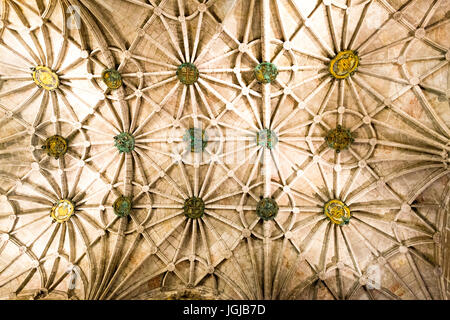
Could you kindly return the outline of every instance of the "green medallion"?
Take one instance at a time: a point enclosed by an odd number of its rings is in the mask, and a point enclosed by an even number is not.
[[[131,200],[129,197],[121,196],[120,197],[116,199],[113,205],[114,213],[120,217],[125,217],[129,215],[132,207]]]
[[[263,84],[272,83],[276,78],[278,74],[278,70],[276,66],[274,64],[267,62],[263,62],[256,66],[254,70],[254,75],[258,82]]]
[[[338,125],[336,129],[333,129],[329,131],[325,139],[329,147],[336,150],[336,153],[339,153],[340,151],[348,148],[354,140],[350,131],[350,130],[343,128],[339,125]]]
[[[68,145],[67,140],[62,137],[58,135],[53,136],[46,139],[45,143],[42,147],[42,149],[46,150],[47,154],[52,157],[56,159],[58,159],[66,153],[68,149]]]
[[[267,129],[262,129],[264,130],[259,131],[256,139],[257,145],[270,149],[274,148],[275,146],[278,142],[278,138],[276,134],[271,130]]]
[[[115,143],[115,145],[119,151],[119,153],[128,153],[134,150],[135,145],[135,141],[134,137],[130,134],[126,132],[121,132],[118,136],[114,137]]]
[[[190,63],[182,63],[178,68],[176,72],[177,77],[181,83],[185,84],[186,85],[191,85],[195,83],[198,80],[199,76],[199,72],[197,68],[194,64]]]
[[[113,90],[117,89],[123,85],[121,74],[116,70],[114,69],[107,69],[102,72],[102,78],[104,82],[107,86],[108,88]]]
[[[192,197],[185,200],[183,208],[185,216],[192,219],[196,219],[202,217],[204,213],[205,207],[204,201],[200,198],[196,197]]]
[[[208,140],[207,134],[204,130],[197,128],[190,128],[183,137],[183,141],[187,142],[191,152],[199,153],[203,151],[206,147]]]
[[[279,209],[278,205],[274,199],[270,198],[262,198],[257,205],[256,212],[257,215],[264,220],[273,220],[276,216],[278,213]]]

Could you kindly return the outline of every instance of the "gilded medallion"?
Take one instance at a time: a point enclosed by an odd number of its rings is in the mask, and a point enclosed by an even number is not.
[[[58,88],[60,83],[58,75],[49,68],[45,66],[37,66],[36,68],[32,68],[33,73],[32,74],[33,79],[37,86],[44,89],[49,91],[54,90]]]
[[[56,222],[61,223],[68,221],[73,214],[74,214],[75,208],[74,204],[71,201],[67,200],[60,200],[55,204],[54,204],[51,210],[51,216]]]
[[[68,149],[68,145],[67,140],[62,137],[58,135],[54,135],[54,136],[47,138],[44,145],[43,144],[42,149],[46,150],[48,156],[53,157],[56,159],[58,159],[66,153]]]
[[[339,153],[340,151],[348,148],[354,140],[350,131],[350,130],[346,129],[339,125],[338,125],[336,129],[333,129],[329,131],[325,139],[327,143],[330,148],[335,149],[336,153]]]
[[[331,60],[329,67],[330,74],[337,79],[344,79],[352,75],[357,69],[359,65],[359,58],[356,52],[351,50],[346,50],[338,53],[336,57]]]
[[[345,203],[340,200],[334,199],[327,202],[324,207],[324,214],[335,224],[340,225],[344,225],[349,223],[351,216],[350,210]]]

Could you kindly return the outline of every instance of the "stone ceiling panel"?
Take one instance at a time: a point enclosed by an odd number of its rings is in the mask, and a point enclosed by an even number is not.
[[[449,87],[449,0],[316,0],[312,1],[290,0],[61,0],[31,1],[7,0],[0,4],[0,299],[347,299],[446,299],[448,292],[448,239],[450,126]]]

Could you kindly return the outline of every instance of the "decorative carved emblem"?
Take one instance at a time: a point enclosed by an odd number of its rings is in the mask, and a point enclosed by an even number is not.
[[[180,82],[186,85],[191,85],[195,83],[198,80],[199,76],[199,72],[197,68],[194,64],[190,63],[182,63],[178,68],[176,72],[176,74]]]
[[[354,74],[357,69],[359,65],[359,58],[356,51],[348,50],[339,52],[335,58],[330,61],[329,70],[332,76],[337,79],[344,79]]]
[[[75,210],[75,206],[74,205],[71,201],[67,200],[60,200],[55,204],[54,204],[51,210],[51,216],[56,222],[61,223],[68,221],[73,214]]]
[[[272,220],[276,217],[277,213],[278,215],[279,207],[275,200],[271,198],[263,198],[258,202],[256,210],[257,215],[264,220]]]
[[[254,72],[255,77],[259,83],[267,84],[268,83],[272,83],[276,78],[278,74],[278,70],[276,66],[274,64],[267,62],[263,62],[261,63],[255,67]]]
[[[196,219],[202,217],[204,213],[205,207],[204,201],[200,198],[196,197],[192,197],[186,200],[185,200],[183,208],[185,216],[192,219]]]
[[[50,91],[58,88],[60,83],[58,75],[49,68],[45,66],[37,66],[36,68],[32,68],[33,73],[32,75],[33,79],[37,86],[46,90]]]
[[[183,141],[187,142],[189,147],[190,147],[191,152],[199,153],[203,151],[206,147],[208,140],[208,139],[207,135],[205,131],[198,128],[190,128],[183,137]]]
[[[113,69],[107,69],[102,72],[102,78],[104,82],[107,86],[108,88],[113,90],[117,89],[122,86],[122,79],[121,75],[117,70]]]
[[[130,134],[126,132],[123,132],[118,135],[114,137],[115,143],[115,145],[119,151],[119,153],[128,153],[134,150],[135,145],[135,141],[134,137]]]
[[[130,198],[123,196],[121,196],[117,198],[113,204],[113,208],[116,215],[120,217],[125,217],[129,215],[132,207]]]
[[[351,216],[350,210],[345,204],[345,203],[339,200],[335,199],[333,199],[326,203],[324,207],[324,214],[334,223],[338,225],[344,225],[349,223]]]
[[[278,138],[277,136],[272,130],[268,129],[264,129],[260,131],[259,131],[256,139],[257,145],[270,149],[274,148],[275,146],[278,142]]]
[[[62,137],[58,135],[54,135],[54,136],[47,138],[44,145],[43,144],[42,149],[46,150],[48,155],[55,158],[56,159],[58,159],[66,153],[68,149],[68,145],[67,140]]]
[[[335,149],[336,153],[339,153],[340,151],[348,148],[354,140],[350,131],[350,130],[343,128],[339,125],[338,125],[336,129],[333,129],[329,131],[325,139],[327,143],[330,148]]]

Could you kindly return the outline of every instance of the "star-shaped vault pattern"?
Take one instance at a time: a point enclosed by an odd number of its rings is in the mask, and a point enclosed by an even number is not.
[[[0,279],[0,299],[176,299],[183,298],[218,299],[447,299],[449,290],[448,238],[450,190],[450,146],[449,67],[450,55],[449,0],[146,0],[83,1],[79,0],[5,0],[0,3]]]

